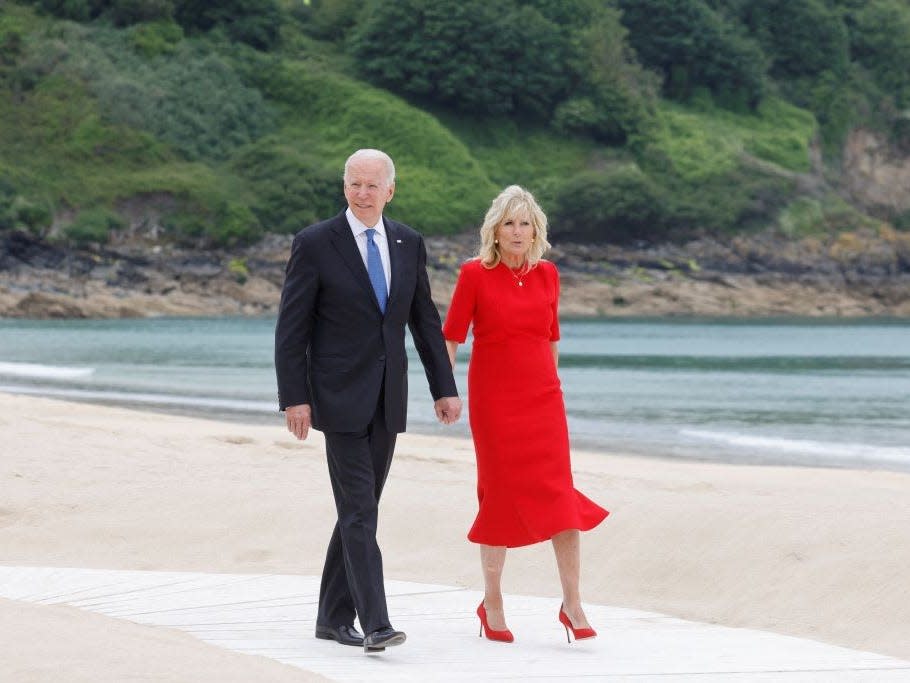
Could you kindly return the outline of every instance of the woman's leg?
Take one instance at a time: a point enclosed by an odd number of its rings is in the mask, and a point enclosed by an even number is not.
[[[563,608],[575,628],[590,628],[589,624],[582,608],[579,589],[580,573],[580,532],[573,529],[561,532],[552,537],[552,542],[556,557],[563,593]]]
[[[485,593],[483,602],[486,610],[489,627],[493,630],[505,630],[507,627],[505,623],[501,581],[506,555],[506,546],[492,546],[480,544],[480,553],[485,586]]]

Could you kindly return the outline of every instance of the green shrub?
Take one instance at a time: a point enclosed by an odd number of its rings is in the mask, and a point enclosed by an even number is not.
[[[311,0],[307,2],[300,2],[294,3],[293,15],[301,21],[304,31],[315,38],[336,41],[342,40],[356,24],[363,5],[362,0]]]
[[[599,126],[602,115],[590,97],[573,97],[559,104],[554,112],[553,124],[557,131],[571,134],[580,132],[585,133]]]
[[[825,71],[843,73],[849,61],[849,40],[847,30],[840,13],[826,4],[824,0],[765,0],[759,3],[749,3],[744,11],[744,19],[746,24],[763,45],[765,52],[771,59],[770,72],[777,77],[786,78],[817,75]]]
[[[193,202],[185,202],[172,211],[162,216],[161,222],[166,236],[182,244],[194,245],[204,243],[205,236],[211,228],[209,212],[203,207]]]
[[[116,26],[127,26],[143,22],[156,21],[166,22],[173,18],[174,6],[173,0],[111,0],[107,11],[108,15]]]
[[[248,186],[256,198],[251,208],[266,231],[273,233],[293,233],[308,225],[335,214],[345,205],[340,168],[329,168],[323,160],[316,160],[284,139],[273,137],[264,139],[236,156],[231,165],[232,170],[248,181]]]
[[[10,204],[10,211],[17,227],[22,227],[35,234],[44,235],[50,227],[53,219],[53,210],[49,202],[29,199],[22,196],[16,196]]]
[[[846,74],[840,75],[830,71],[825,71],[813,78],[794,79],[782,85],[781,89],[789,101],[811,111],[817,117],[824,152],[829,159],[839,159],[842,151],[842,146],[850,130],[860,121],[872,121],[879,118],[871,102],[880,102],[882,98],[872,80],[852,66]]]
[[[209,2],[205,0],[175,0],[175,17],[178,23],[188,31],[195,32],[205,32],[217,27],[222,28],[230,39],[248,44],[258,49],[267,50],[277,45],[285,15],[277,0],[221,0],[217,2]]]
[[[587,241],[620,243],[638,240],[650,240],[663,236],[669,226],[669,206],[661,189],[635,166],[627,165],[603,171],[593,171],[580,174],[568,180],[557,192],[550,216],[554,236]]]
[[[850,24],[850,42],[853,59],[860,63],[870,71],[879,85],[893,96],[899,107],[910,107],[910,70],[906,67],[910,60],[910,5],[900,0],[872,0],[865,3],[855,11],[848,13]]]
[[[173,211],[162,217],[162,223],[168,236],[179,243],[197,247],[215,246],[232,246],[252,243],[263,235],[262,227],[252,210],[241,201],[225,198],[210,197],[207,204],[196,201],[184,201]]]
[[[706,88],[726,102],[743,102],[749,108],[757,106],[765,94],[765,79],[766,57],[754,40],[746,36],[739,25],[730,21],[725,15],[714,11],[701,0],[619,0],[618,5],[623,12],[622,21],[629,30],[629,41],[644,66],[658,70],[664,77],[664,92],[671,97],[685,100],[700,88]]]
[[[40,235],[44,235],[52,223],[53,213],[51,204],[46,200],[40,200],[24,196],[20,194],[16,184],[0,173],[0,231],[17,229],[24,230]]]
[[[349,48],[366,77],[404,95],[440,103],[467,112],[493,114],[515,113],[549,118],[555,106],[566,94],[571,46],[560,28],[545,18],[533,7],[519,6],[511,0],[493,3],[482,0],[402,0],[398,2],[372,2],[350,37]]]
[[[672,214],[672,230],[674,234],[684,235],[702,231],[716,234],[743,232],[763,228],[774,222],[780,210],[796,194],[795,183],[788,177],[739,164],[719,175],[686,181],[671,175],[655,174],[655,180],[665,188]]]
[[[249,269],[245,259],[239,258],[232,258],[228,264],[228,272],[231,273],[239,284],[245,284],[249,277]]]
[[[274,116],[258,91],[243,84],[230,63],[204,46],[185,40],[174,45],[171,58],[144,59],[132,49],[136,36],[152,36],[152,42],[176,37],[172,27],[163,25],[145,30],[137,29],[130,33],[100,28],[89,29],[68,37],[64,46],[55,51],[54,41],[36,41],[29,52],[40,66],[37,81],[51,74],[84,84],[97,99],[99,108],[109,122],[148,132],[177,149],[187,159],[226,159],[234,149],[247,144],[274,127]]]
[[[778,224],[782,233],[791,238],[796,238],[818,233],[823,226],[824,218],[824,213],[821,202],[819,200],[801,196],[788,205],[781,213],[778,220]]]
[[[12,66],[17,62],[22,53],[24,36],[22,30],[15,27],[4,27],[0,28],[0,68]]]
[[[257,218],[250,208],[241,202],[229,200],[225,200],[217,208],[213,220],[213,224],[208,234],[216,244],[229,246],[252,243],[263,235],[262,227]]]
[[[578,77],[580,81],[572,95],[557,106],[553,118],[553,125],[556,130],[564,133],[587,134],[603,144],[620,146],[637,140],[650,126],[653,106],[659,85],[654,75],[642,69],[634,59],[627,42],[627,33],[616,10],[603,8],[591,13],[588,24],[580,26],[574,35],[578,53]]]
[[[175,53],[177,44],[184,38],[182,28],[174,22],[163,21],[139,25],[133,28],[130,33],[130,39],[135,50],[147,58],[163,55],[169,55]]]
[[[831,194],[820,198],[797,197],[783,208],[779,215],[777,223],[779,230],[788,237],[794,239],[812,235],[828,234],[832,235],[864,229],[876,230],[882,225],[879,221],[863,214],[836,195]]]
[[[63,236],[69,240],[79,244],[92,243],[106,243],[112,230],[125,228],[126,223],[122,217],[106,208],[99,207],[80,211],[74,221],[63,229]]]
[[[38,0],[37,5],[44,11],[58,17],[75,21],[88,21],[92,16],[93,5],[96,4],[90,0]]]

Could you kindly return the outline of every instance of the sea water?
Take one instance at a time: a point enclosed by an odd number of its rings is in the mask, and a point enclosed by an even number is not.
[[[864,467],[910,471],[910,321],[757,320],[598,320],[562,320],[560,369],[573,447],[605,452],[743,463]],[[212,416],[221,419],[284,422],[277,410],[273,357],[274,318],[169,318],[90,321],[0,320],[0,391]],[[409,430],[418,432],[468,436],[467,420],[451,428],[436,424],[422,368],[409,339],[410,373]],[[459,349],[457,381],[464,396],[470,342]]]

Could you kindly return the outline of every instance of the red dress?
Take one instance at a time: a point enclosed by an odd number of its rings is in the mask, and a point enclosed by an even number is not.
[[[463,264],[443,329],[446,340],[464,343],[469,325],[473,322],[473,344],[468,371],[468,409],[477,462],[479,511],[467,538],[473,542],[497,546],[519,547],[549,539],[567,529],[590,530],[609,514],[574,488],[570,465],[568,432],[562,391],[550,344],[560,338],[558,318],[559,276],[555,265],[543,260],[520,280],[503,262],[488,270],[477,258]]]

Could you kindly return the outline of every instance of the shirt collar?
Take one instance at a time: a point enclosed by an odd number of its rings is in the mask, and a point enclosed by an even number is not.
[[[356,217],[350,207],[348,207],[345,213],[346,217],[355,237],[358,236],[370,228],[372,226],[367,226]],[[376,231],[376,232],[385,237],[385,227],[381,215],[378,223],[373,227]]]

